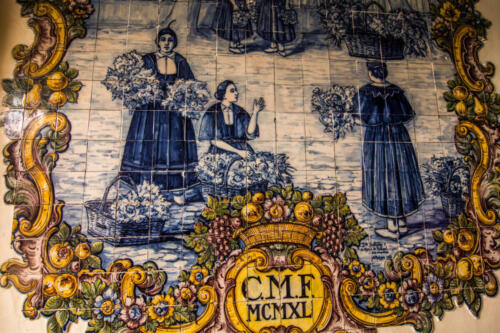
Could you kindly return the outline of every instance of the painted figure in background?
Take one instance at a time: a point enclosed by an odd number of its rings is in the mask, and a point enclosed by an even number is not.
[[[198,161],[197,149],[194,128],[191,120],[179,112],[170,111],[161,105],[160,101],[155,101],[139,107],[134,111],[127,137],[121,167],[121,174],[131,178],[137,184],[145,182],[151,182],[159,187],[163,191],[170,191],[174,194],[173,199],[179,204],[183,202],[182,189],[195,185],[196,175],[188,170],[193,170]],[[174,51],[177,44],[177,37],[174,31],[168,27],[159,31],[157,38],[157,52],[144,55],[143,60],[147,68],[153,70],[159,81],[163,92],[178,79],[194,80],[194,76],[186,59]]]
[[[245,0],[218,0],[216,12],[212,26],[212,27],[216,32],[219,37],[229,41],[229,51],[236,54],[241,54],[245,52],[244,45],[240,42],[252,35],[252,30],[251,23],[247,14],[247,8]]]
[[[371,83],[360,88],[359,95],[361,119],[365,129],[362,169],[363,176],[362,185],[362,199],[365,206],[375,214],[388,219],[387,228],[376,230],[377,234],[385,238],[396,239],[408,232],[405,218],[416,212],[424,200],[424,191],[416,155],[409,135],[404,123],[414,118],[415,114],[402,89],[397,86],[386,81],[388,73],[386,64],[382,62],[368,62],[367,67]]]
[[[254,100],[252,113],[251,116],[241,107],[235,104],[238,101],[239,93],[233,81],[226,80],[219,84],[216,91],[215,96],[219,102],[211,106],[205,113],[202,119],[200,129],[199,140],[210,140],[210,145],[209,152],[213,154],[227,153],[239,155],[242,159],[246,159],[249,153],[253,153],[251,146],[247,144],[247,140],[253,139],[259,136],[258,119],[258,113],[265,108],[264,99]]]
[[[284,45],[296,39],[295,25],[297,24],[297,15],[295,11],[289,7],[288,0],[270,0],[266,1],[261,1],[257,24],[257,32],[262,38],[270,43],[269,47],[264,51],[268,53],[273,53],[277,52],[282,56],[286,56],[285,45]]]

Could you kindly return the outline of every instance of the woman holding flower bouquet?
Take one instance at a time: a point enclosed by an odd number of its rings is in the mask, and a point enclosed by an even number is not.
[[[247,144],[247,140],[253,139],[259,136],[259,130],[257,122],[258,114],[265,106],[264,99],[254,100],[253,109],[251,116],[241,107],[235,104],[238,101],[239,93],[233,81],[226,80],[218,85],[215,97],[219,102],[211,106],[204,114],[201,122],[199,140],[210,140],[210,146],[209,153],[214,154],[229,154],[237,156],[244,160],[248,158],[248,153],[253,153],[251,146]]]
[[[161,190],[173,192],[175,201],[180,204],[183,202],[183,189],[191,187],[196,181],[196,175],[192,172],[198,161],[196,141],[194,129],[191,119],[184,116],[182,112],[172,110],[167,106],[161,103],[161,96],[157,96],[148,103],[135,108],[128,133],[121,164],[121,174],[132,179],[136,184],[149,183],[159,186]],[[158,81],[162,92],[166,94],[169,88],[178,80],[194,80],[194,76],[186,59],[174,51],[177,44],[177,37],[174,31],[168,27],[159,31],[157,38],[157,52],[144,55],[142,59],[145,67],[151,71]]]

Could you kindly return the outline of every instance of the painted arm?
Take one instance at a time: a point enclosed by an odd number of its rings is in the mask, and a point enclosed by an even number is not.
[[[246,159],[249,153],[245,150],[240,150],[235,148],[229,144],[222,140],[211,140],[210,143],[214,146],[220,149],[228,151],[234,153],[238,154],[242,159]]]
[[[253,109],[247,129],[247,136],[252,137],[256,131],[257,127],[258,117],[258,113],[264,109],[265,105],[264,99],[262,97],[257,100],[255,98],[253,105]]]

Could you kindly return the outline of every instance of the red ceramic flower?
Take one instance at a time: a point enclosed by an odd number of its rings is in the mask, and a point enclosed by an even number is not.
[[[84,19],[88,17],[93,12],[94,8],[92,4],[91,4],[89,0],[71,0],[70,4],[69,4],[68,8],[73,14],[76,18],[80,18]]]

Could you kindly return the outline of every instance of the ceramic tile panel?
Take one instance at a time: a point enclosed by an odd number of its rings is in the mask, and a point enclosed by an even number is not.
[[[13,260],[2,254],[1,287],[15,286],[20,315],[43,322],[33,331],[62,332],[253,332],[266,333],[398,331],[407,329],[419,332],[446,331],[453,323],[436,321],[466,309],[474,316],[495,316],[495,307],[488,304],[497,294],[496,268],[500,266],[498,211],[500,207],[498,156],[500,98],[493,86],[494,66],[480,61],[478,54],[490,25],[472,0],[73,0],[17,0],[21,14],[37,32],[31,46],[16,45],[12,53],[15,62],[3,78],[4,178],[5,226],[0,231]],[[28,330],[29,324],[19,320],[16,327]]]

